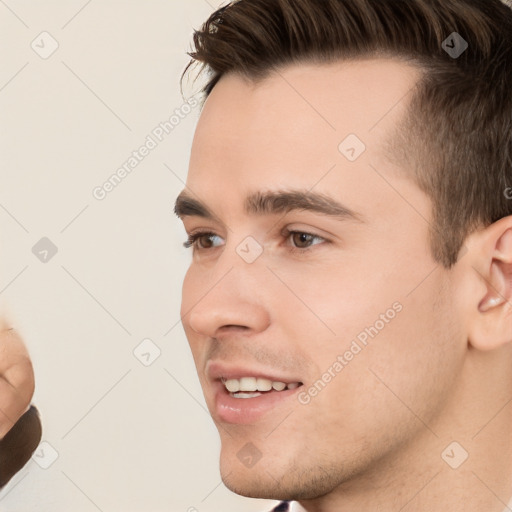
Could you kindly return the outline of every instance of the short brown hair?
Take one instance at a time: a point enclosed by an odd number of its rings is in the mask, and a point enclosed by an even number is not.
[[[310,62],[328,63],[340,60],[383,56],[399,58],[419,67],[423,72],[404,120],[394,137],[393,154],[411,172],[416,183],[433,201],[433,224],[429,230],[433,258],[449,269],[457,260],[466,236],[474,230],[512,214],[512,200],[507,192],[512,185],[512,10],[499,0],[239,0],[217,9],[194,35],[194,51],[187,53],[192,58],[182,75],[182,80],[192,63],[202,63],[201,71],[209,71],[209,78],[202,90],[205,99],[222,76],[228,73],[236,73],[257,83],[286,65]],[[451,55],[442,41],[456,44],[449,37],[455,32],[468,43],[468,47],[460,56]]]

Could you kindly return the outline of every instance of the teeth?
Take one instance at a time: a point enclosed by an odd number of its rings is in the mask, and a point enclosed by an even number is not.
[[[240,391],[256,391],[257,389],[257,379],[253,377],[244,377],[240,379]]]
[[[269,391],[272,389],[273,385],[272,381],[269,380],[264,378],[258,378],[256,383],[258,391]]]
[[[240,384],[238,379],[229,379],[224,382],[224,384],[226,388],[229,392],[238,392],[240,389]]]
[[[265,392],[273,390],[277,391],[281,391],[285,389],[294,389],[301,385],[297,382],[287,384],[279,381],[272,381],[265,378],[243,377],[239,379],[234,379],[222,380],[228,392],[236,394],[234,396],[239,397],[250,398],[254,396],[259,396],[261,393],[256,392]],[[238,392],[246,392],[242,393],[238,394]]]
[[[233,393],[233,397],[238,398],[251,398],[256,397],[261,395],[261,393],[257,392],[249,393],[245,392],[241,392],[239,393]]]

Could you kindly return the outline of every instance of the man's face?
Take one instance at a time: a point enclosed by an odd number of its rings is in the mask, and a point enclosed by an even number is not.
[[[206,103],[194,138],[186,191],[187,196],[201,203],[212,215],[190,207],[182,211],[187,233],[210,232],[199,239],[183,285],[182,318],[207,404],[221,436],[221,473],[226,486],[238,493],[252,497],[307,499],[326,494],[354,476],[379,470],[380,465],[392,463],[429,433],[425,425],[433,425],[443,414],[443,408],[463,360],[467,340],[457,313],[456,270],[448,271],[432,261],[427,234],[432,215],[430,200],[386,158],[385,144],[405,111],[419,74],[412,67],[390,60],[369,60],[319,66],[307,65],[288,67],[255,86],[232,74],[221,78]],[[327,212],[327,202],[302,204],[309,193],[341,204],[336,211]],[[249,391],[234,396],[226,390],[225,379],[232,390],[241,385]],[[301,210],[289,206],[290,199],[301,199]],[[261,391],[269,388],[269,382],[276,382],[271,391],[254,392],[255,381]],[[322,212],[306,208],[315,204]],[[272,197],[258,201],[258,194]]]

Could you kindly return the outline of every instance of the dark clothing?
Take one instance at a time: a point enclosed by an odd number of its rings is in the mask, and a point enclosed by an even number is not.
[[[288,501],[283,501],[274,508],[273,508],[271,512],[288,512],[290,509],[290,505]]]
[[[15,474],[27,463],[39,444],[42,433],[42,428],[38,410],[35,406],[31,405],[29,409],[23,414],[4,437],[0,441],[0,489],[4,487]]]

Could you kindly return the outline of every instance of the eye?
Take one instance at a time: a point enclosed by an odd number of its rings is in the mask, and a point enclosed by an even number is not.
[[[306,232],[286,230],[282,234],[283,238],[292,242],[288,247],[291,252],[298,253],[304,253],[309,250],[313,246],[326,241],[323,237]],[[212,232],[201,232],[191,233],[188,238],[183,244],[184,248],[189,248],[193,247],[194,250],[199,251],[213,249],[223,244],[220,243],[215,246],[215,241],[222,240],[222,238]]]
[[[186,248],[194,247],[195,250],[205,250],[210,249],[215,247],[213,240],[216,239],[222,240],[219,236],[214,233],[210,232],[197,232],[189,235],[187,240],[182,244]]]
[[[321,242],[326,240],[324,238],[310,233],[299,231],[287,231],[286,238],[291,240],[293,244],[290,248],[291,252],[296,252],[303,253],[308,250],[314,245],[316,245],[319,243],[312,243],[316,240]]]

